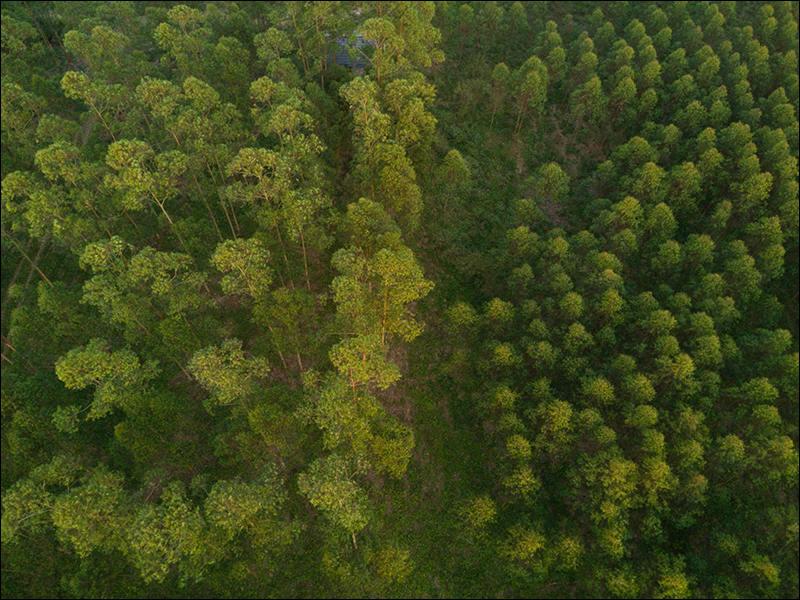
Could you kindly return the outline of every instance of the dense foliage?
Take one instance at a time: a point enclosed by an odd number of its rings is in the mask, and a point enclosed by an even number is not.
[[[798,596],[798,2],[380,2],[5,2],[2,16],[2,597],[794,597]],[[336,52],[351,52],[353,69],[336,63]]]

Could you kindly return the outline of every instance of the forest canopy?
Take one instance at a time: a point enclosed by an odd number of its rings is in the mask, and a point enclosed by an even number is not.
[[[798,214],[798,2],[5,2],[2,7],[2,598],[432,597],[529,598],[796,598],[798,594]]]

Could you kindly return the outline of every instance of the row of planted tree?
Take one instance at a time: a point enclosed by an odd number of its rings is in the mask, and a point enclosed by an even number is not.
[[[463,561],[476,572],[489,563],[524,595],[610,595],[618,597],[708,597],[792,595],[797,588],[798,364],[797,344],[798,148],[797,4],[785,3],[680,3],[616,3],[572,8],[572,16],[538,4],[539,30],[530,32],[534,56],[518,56],[480,29],[510,30],[530,26],[496,3],[450,12],[451,49],[465,47],[459,63],[467,72],[449,78],[443,95],[464,115],[483,102],[482,122],[456,138],[468,143],[477,134],[515,176],[517,196],[506,196],[509,217],[495,222],[496,249],[483,270],[482,297],[467,293],[447,310],[451,344],[449,365],[455,396],[470,399],[469,422],[484,429],[481,439],[493,449],[492,485],[477,486],[461,514],[470,541],[487,549]],[[497,138],[508,131],[524,140],[525,150],[500,146]],[[474,272],[458,259],[451,264],[475,282]]]

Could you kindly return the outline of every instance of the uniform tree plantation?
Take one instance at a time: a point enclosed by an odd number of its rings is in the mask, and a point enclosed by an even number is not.
[[[798,590],[798,2],[7,2],[2,9],[2,598],[416,598],[797,598]]]

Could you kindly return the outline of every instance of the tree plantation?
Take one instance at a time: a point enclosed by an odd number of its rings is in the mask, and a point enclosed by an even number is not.
[[[798,596],[798,278],[798,2],[7,2],[2,13],[2,598],[450,598],[794,598]]]

